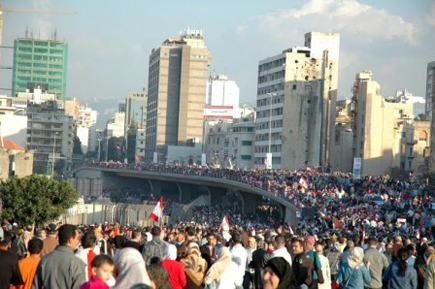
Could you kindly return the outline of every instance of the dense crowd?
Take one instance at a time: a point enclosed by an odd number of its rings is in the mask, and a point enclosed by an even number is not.
[[[435,288],[435,244],[427,238],[397,236],[375,237],[354,232],[338,231],[324,234],[310,233],[304,228],[293,228],[287,225],[265,228],[233,226],[228,230],[202,223],[177,223],[171,227],[137,227],[103,224],[81,226],[49,224],[46,228],[34,229],[30,226],[21,229],[15,224],[5,223],[0,232],[0,288],[218,288],[223,289],[238,288],[321,288]]]
[[[125,288],[256,288],[326,288],[435,288],[435,202],[427,181],[410,176],[407,180],[393,179],[387,175],[381,177],[365,176],[355,180],[351,174],[335,173],[321,173],[309,170],[302,171],[221,169],[193,166],[145,164],[128,165],[112,162],[86,164],[105,168],[146,171],[226,179],[262,189],[270,193],[269,208],[273,207],[273,197],[281,198],[296,206],[299,223],[292,226],[267,209],[243,214],[235,195],[228,196],[230,205],[199,206],[193,210],[192,223],[175,222],[172,226],[156,227],[134,227],[115,224],[96,224],[91,226],[53,225],[37,230],[30,227],[19,228],[10,224],[4,224],[0,244],[0,287],[25,283],[24,288]],[[232,227],[226,229],[222,221],[224,215]],[[166,213],[171,205],[165,204]]]

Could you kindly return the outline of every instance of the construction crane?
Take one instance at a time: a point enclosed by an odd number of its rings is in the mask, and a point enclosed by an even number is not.
[[[2,46],[2,42],[3,22],[3,16],[4,14],[13,13],[25,13],[46,14],[77,14],[77,11],[67,10],[53,10],[35,9],[19,8],[13,9],[9,9],[3,10],[3,5],[0,0],[0,47]]]

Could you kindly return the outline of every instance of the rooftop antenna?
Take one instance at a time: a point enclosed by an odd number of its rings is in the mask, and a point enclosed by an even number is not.
[[[41,39],[41,31],[39,27],[39,39]]]
[[[28,32],[28,27],[27,25],[25,32],[25,38],[28,38],[28,34],[29,30]]]
[[[56,42],[57,38],[57,29],[55,29],[54,34],[54,39]]]

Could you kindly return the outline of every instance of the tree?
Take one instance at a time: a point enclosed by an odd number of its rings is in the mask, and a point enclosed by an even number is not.
[[[80,139],[76,136],[74,136],[73,145],[73,154],[76,154],[83,155],[83,152],[81,147],[81,143]]]
[[[46,222],[54,221],[60,217],[66,210],[76,204],[79,197],[78,193],[72,188],[70,184],[64,181],[59,182],[48,178],[44,176],[33,175],[22,178],[14,178],[0,184],[0,198],[3,203],[2,218],[24,225],[34,224],[42,224]]]

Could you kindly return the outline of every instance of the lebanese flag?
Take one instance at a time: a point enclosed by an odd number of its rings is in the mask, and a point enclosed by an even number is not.
[[[229,222],[227,216],[224,216],[224,217],[221,224],[221,229],[226,232],[228,232],[230,229]]]
[[[299,181],[299,184],[302,188],[307,189],[309,185],[309,183],[307,179],[305,179],[302,175]]]
[[[158,222],[159,219],[163,217],[163,197],[160,197],[160,198],[154,209],[152,213],[149,217],[149,219],[151,219],[157,222]]]

